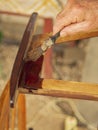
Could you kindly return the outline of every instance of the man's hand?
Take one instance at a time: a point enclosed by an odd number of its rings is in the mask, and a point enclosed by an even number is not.
[[[56,32],[61,31],[60,35],[63,36],[65,36],[70,35],[70,36],[80,32],[92,32],[96,30],[98,30],[98,0],[68,0],[68,1],[65,7],[62,11],[62,12],[59,13],[56,18],[56,21],[53,28],[53,34],[58,33]]]

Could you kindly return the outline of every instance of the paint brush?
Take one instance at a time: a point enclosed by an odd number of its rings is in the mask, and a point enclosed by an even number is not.
[[[60,35],[60,32],[56,33],[55,35],[51,36],[45,40],[44,41],[42,45],[34,50],[34,51],[28,53],[27,57],[29,57],[27,58],[33,61],[35,61],[41,57],[39,56],[42,56],[47,50],[49,48],[54,44],[55,44],[55,42]]]

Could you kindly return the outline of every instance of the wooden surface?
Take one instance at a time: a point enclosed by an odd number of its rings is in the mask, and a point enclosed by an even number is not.
[[[9,123],[8,125],[9,119],[9,107],[10,109],[9,100],[9,83],[6,84],[8,85],[6,85],[4,90],[0,98],[0,130],[8,130],[8,127]]]
[[[17,105],[18,115],[18,130],[26,130],[26,106],[25,95],[23,94],[19,94],[18,99]]]
[[[74,35],[70,36],[63,37],[57,38],[59,39],[55,42],[58,43],[63,42],[67,41],[65,42],[69,41],[78,40],[86,38],[95,37],[97,37],[98,35],[98,31],[94,30],[96,31],[90,32],[85,32],[87,31],[79,33],[78,33]]]
[[[9,130],[9,126],[11,129],[12,130],[16,129],[15,128],[16,111],[16,107],[12,109],[10,109],[10,102],[9,98],[10,100],[9,96],[10,98],[9,93],[10,84],[8,81],[7,85],[6,85],[4,90],[0,98],[0,130]],[[20,94],[18,98],[18,102],[17,106],[18,105],[17,109],[18,113],[18,130],[26,130],[26,108],[25,99],[25,95],[21,94]],[[10,120],[10,124],[9,122]]]
[[[15,126],[16,113],[16,106],[15,108],[11,108],[10,113],[11,113],[10,126],[11,130],[14,130]]]
[[[31,87],[30,89],[26,89],[20,88],[20,92],[32,94],[42,95],[49,96],[61,97],[72,98],[78,99],[91,100],[98,100],[98,84],[92,84],[79,82],[67,81],[58,80],[50,79],[44,79],[40,81],[38,85],[37,83],[34,87],[33,85],[31,90]],[[32,89],[36,86],[36,90]]]
[[[98,35],[98,29],[96,32],[96,30],[92,32],[86,32],[82,33],[81,31],[81,33],[77,33],[77,34],[71,36],[59,37],[56,41],[56,43],[60,43],[65,42],[76,40],[87,38],[93,37],[97,37]],[[39,40],[40,41],[41,40],[42,41],[52,35],[52,33],[48,33],[46,34],[39,34],[38,38],[39,37],[38,41]]]
[[[13,108],[15,101],[17,97],[16,96],[16,92],[18,88],[18,84],[19,78],[20,75],[24,64],[24,60],[23,59],[25,56],[26,52],[27,52],[31,42],[32,36],[33,32],[34,34],[35,29],[35,25],[37,17],[37,13],[33,13],[31,16],[27,26],[24,33],[19,49],[16,57],[12,72],[11,76],[10,87],[10,103]]]
[[[15,123],[17,119],[18,123],[18,130],[26,130],[26,106],[25,95],[21,94],[19,94],[17,103],[15,107],[10,109],[11,118],[10,119],[10,126],[11,130],[14,130],[15,128]]]
[[[5,124],[4,122],[5,126],[5,130],[9,130],[9,114],[8,112],[8,116],[5,117]]]

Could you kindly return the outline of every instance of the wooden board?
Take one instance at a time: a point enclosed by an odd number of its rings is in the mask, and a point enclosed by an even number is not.
[[[65,81],[60,80],[48,79],[42,79],[40,82],[35,85],[32,85],[32,89],[31,87],[29,88],[20,88],[20,92],[23,93],[35,94],[40,95],[51,96],[60,97],[73,98],[77,99],[92,100],[98,101],[98,84],[83,83],[81,82]]]
[[[23,94],[19,94],[17,104],[17,108],[18,114],[17,112],[18,116],[18,120],[17,118],[18,122],[18,130],[26,130],[26,102],[25,95]]]
[[[6,85],[4,90],[0,98],[0,130],[6,130],[4,129],[8,130],[9,114],[10,105],[9,102],[9,88],[10,84],[8,81],[7,85]]]

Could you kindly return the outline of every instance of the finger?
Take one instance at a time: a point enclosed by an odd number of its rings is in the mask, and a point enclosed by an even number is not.
[[[76,9],[74,6],[74,9],[72,5],[74,4],[74,0],[69,0],[69,1],[65,9],[57,16],[56,23],[54,25],[53,30],[53,34],[57,34],[56,33],[61,30],[65,27],[73,23],[75,23],[82,22],[84,19],[85,13],[82,11],[80,10],[82,9],[76,6]]]
[[[67,3],[62,10],[62,11],[57,14],[56,19],[59,19],[65,16],[65,14],[69,8],[70,7],[68,3],[67,1]]]
[[[90,26],[90,23],[86,21],[82,21],[84,22],[72,24],[67,27],[66,27],[63,29],[62,30],[60,33],[60,36],[66,36],[70,35],[70,36],[80,32],[84,32],[89,30]]]
[[[64,8],[57,16],[56,18],[56,22],[53,28],[53,34],[57,33],[57,32],[65,26],[68,25],[68,22],[70,25],[69,20],[71,23],[71,16],[69,14],[69,11],[71,6],[74,1],[75,0],[68,0],[65,7]],[[68,18],[67,17],[68,14]],[[69,19],[69,15],[70,17]]]
[[[58,20],[63,17],[64,17],[66,11],[65,10],[64,8],[62,11],[57,14],[56,19],[58,19]]]
[[[54,25],[53,30],[53,34],[54,34],[61,30],[65,27],[71,24],[75,23],[79,23],[83,21],[84,21],[85,13],[86,12],[82,12],[81,9],[77,8],[72,8],[67,10],[66,9],[66,13],[65,11],[63,16],[63,13],[61,18],[60,16],[57,20],[56,18],[56,23]]]
[[[77,2],[74,0],[68,0],[65,5],[61,12],[59,13],[58,14],[56,18],[58,19],[59,18],[63,17],[65,13],[66,12],[73,7],[73,5]]]
[[[68,0],[65,4],[65,5],[61,12],[58,13],[56,19],[62,18],[65,14],[66,11],[71,7],[74,2],[74,0]]]
[[[72,20],[72,17],[69,17],[65,15],[66,16],[61,19],[56,21],[56,23],[54,25],[53,30],[53,34],[55,34],[61,30],[66,26],[70,25]]]

